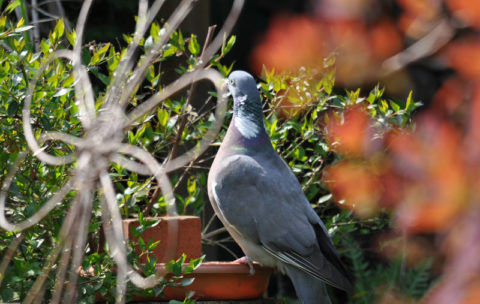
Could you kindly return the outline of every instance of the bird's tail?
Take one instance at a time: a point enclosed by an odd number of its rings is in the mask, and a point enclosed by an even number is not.
[[[302,304],[330,304],[332,303],[326,289],[325,283],[318,279],[292,266],[285,267],[285,271],[292,281],[297,295]]]

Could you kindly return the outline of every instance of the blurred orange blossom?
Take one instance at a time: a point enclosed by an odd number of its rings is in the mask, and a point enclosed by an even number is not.
[[[324,182],[331,190],[335,200],[341,201],[341,206],[353,210],[362,217],[374,215],[381,209],[387,209],[392,213],[396,228],[407,235],[427,233],[437,235],[436,249],[446,256],[442,280],[423,298],[422,303],[448,304],[455,303],[480,303],[480,77],[480,40],[478,36],[480,28],[480,1],[470,0],[395,0],[402,10],[396,20],[383,17],[368,23],[361,18],[368,10],[364,9],[370,1],[357,1],[354,14],[318,12],[318,18],[283,16],[273,21],[263,41],[253,52],[251,62],[254,69],[260,72],[263,66],[278,72],[295,70],[302,66],[322,68],[323,63],[320,59],[333,52],[336,54],[336,83],[342,86],[355,86],[378,81],[383,61],[402,51],[404,38],[422,39],[441,21],[447,21],[454,31],[464,26],[471,26],[469,35],[455,37],[440,49],[427,50],[425,57],[435,52],[435,63],[445,64],[452,69],[454,75],[445,80],[435,95],[429,108],[416,116],[414,124],[410,130],[395,129],[388,132],[382,139],[374,138],[375,130],[365,109],[358,105],[346,110],[341,120],[331,116],[326,126],[326,136],[333,149],[343,158],[324,170]],[[410,243],[406,238],[413,262],[423,255],[432,255],[432,250],[422,251],[419,244]],[[407,303],[409,300],[391,291],[385,291],[382,303]],[[391,255],[399,248],[393,246],[384,254]],[[457,20],[453,20],[445,11],[446,7]]]
[[[265,68],[278,72],[293,71],[303,66],[316,67],[322,68],[324,57],[332,52],[337,54],[336,65],[336,81],[341,84],[356,85],[366,81],[370,81],[378,76],[379,68],[383,60],[401,50],[403,45],[400,35],[393,22],[388,19],[383,19],[371,25],[367,26],[362,20],[352,19],[324,20],[320,21],[306,16],[282,16],[276,18],[271,24],[262,43],[255,48],[251,57],[252,68],[259,73]]]

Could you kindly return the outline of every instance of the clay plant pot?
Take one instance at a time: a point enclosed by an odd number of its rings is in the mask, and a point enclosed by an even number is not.
[[[153,251],[153,255],[157,258],[157,263],[165,263],[179,258],[184,252],[187,256],[187,260],[202,257],[201,236],[201,222],[199,217],[193,216],[178,216],[170,217],[166,216],[164,217],[146,217],[143,221],[155,221],[160,220],[159,224],[148,228],[141,235],[142,239],[146,242],[150,240],[156,241],[160,240],[160,242]],[[140,224],[137,219],[125,219],[123,222],[124,237],[136,242],[137,238],[133,236],[131,230],[137,228]],[[140,263],[146,263],[146,255],[140,256]],[[135,249],[138,254],[142,253],[140,247],[137,245]]]
[[[138,301],[147,300],[183,300],[189,290],[194,292],[193,298],[203,300],[232,300],[253,299],[261,297],[267,289],[270,276],[272,270],[254,263],[255,275],[250,275],[248,265],[236,262],[204,262],[191,274],[185,275],[185,278],[195,278],[192,284],[184,287],[165,287],[164,298],[135,296],[134,299]],[[160,220],[158,225],[148,228],[140,235],[145,242],[151,240],[156,241],[161,240],[153,252],[157,260],[157,270],[159,274],[169,276],[165,268],[165,263],[179,258],[184,252],[187,256],[187,260],[202,257],[201,242],[201,223],[200,218],[193,216],[182,216],[170,217],[154,217],[144,218],[145,221]],[[127,219],[123,221],[124,235],[131,240],[137,240],[130,231],[140,225],[139,221],[135,219]],[[140,263],[146,263],[146,256],[141,256]],[[135,250],[140,253],[139,245]]]

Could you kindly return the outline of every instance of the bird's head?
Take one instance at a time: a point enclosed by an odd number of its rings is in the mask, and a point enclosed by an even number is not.
[[[264,124],[262,106],[259,92],[256,85],[255,79],[248,73],[244,71],[233,71],[230,75],[227,80],[228,89],[233,97],[234,102],[233,115],[235,119],[235,126],[243,136],[248,139],[255,138],[262,132],[264,132]]]
[[[255,80],[252,75],[244,71],[237,70],[239,71],[233,71],[228,78],[227,81],[228,88],[233,97],[235,105],[247,103],[253,105],[261,105],[261,102],[258,89],[257,88]]]

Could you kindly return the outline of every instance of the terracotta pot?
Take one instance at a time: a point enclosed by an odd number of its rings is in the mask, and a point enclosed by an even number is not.
[[[172,299],[183,300],[188,291],[194,291],[193,298],[204,300],[229,300],[252,299],[261,297],[267,289],[270,276],[272,270],[254,263],[255,274],[251,277],[248,265],[236,262],[204,262],[197,268],[193,274],[185,275],[185,278],[195,278],[192,284],[184,287],[166,287],[164,291],[165,297],[161,300],[168,300]],[[157,271],[162,275],[167,275],[165,268],[165,263],[179,258],[184,252],[187,256],[187,260],[201,257],[201,225],[200,218],[193,216],[179,216],[177,217],[150,217],[143,220],[160,220],[159,224],[153,227],[147,228],[141,236],[144,242],[161,240],[153,252],[157,259]],[[125,219],[123,223],[125,237],[134,240],[131,230],[139,226],[139,221],[135,219]],[[134,300],[158,300],[158,297],[151,297],[135,296]],[[140,263],[146,263],[146,256],[141,256]],[[137,246],[135,249],[139,254],[142,250]]]
[[[255,274],[250,276],[248,265],[236,262],[204,262],[195,270],[193,274],[185,275],[185,278],[195,278],[192,284],[184,287],[165,287],[164,292],[165,297],[162,300],[168,299],[183,300],[189,290],[194,292],[193,298],[199,300],[243,300],[260,298],[265,292],[268,286],[269,280],[272,270],[271,268],[263,267],[254,262]],[[169,276],[166,271],[163,263],[156,266],[157,270],[160,274]],[[135,300],[139,301],[146,300],[154,300],[159,298],[135,296]]]
[[[199,217],[193,216],[183,216],[169,217],[146,217],[143,221],[152,221],[161,220],[157,226],[147,228],[141,236],[146,244],[149,240],[158,241],[162,241],[154,248],[153,253],[157,260],[157,263],[165,263],[178,258],[184,253],[187,255],[187,260],[202,257],[201,242],[201,222]],[[124,237],[137,242],[137,239],[131,234],[131,229],[134,229],[140,225],[138,219],[125,219],[123,222]],[[140,263],[146,263],[146,255],[140,256]],[[142,253],[140,247],[137,245],[135,249],[138,254]]]

